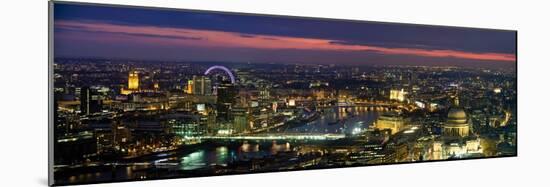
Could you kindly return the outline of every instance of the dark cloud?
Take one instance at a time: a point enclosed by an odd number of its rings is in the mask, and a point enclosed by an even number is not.
[[[512,31],[484,29],[445,27],[403,24],[333,20],[271,16],[253,16],[249,15],[190,11],[171,10],[148,8],[150,9],[81,5],[55,3],[54,20],[74,20],[90,22],[115,23],[119,25],[165,27],[198,29],[239,33],[239,37],[248,38],[263,34],[265,39],[271,39],[265,36],[280,36],[323,39],[331,40],[333,44],[346,45],[360,45],[377,46],[387,48],[409,48],[431,50],[452,50],[476,53],[503,53],[515,55],[516,51],[516,33]],[[105,46],[95,42],[79,43],[82,47],[72,48],[67,45],[71,41],[59,40],[56,44],[56,53],[66,55],[85,55],[129,57],[133,55],[145,58],[168,58],[179,59],[183,58],[198,59],[213,59],[234,61],[241,60],[249,60],[312,63],[328,63],[332,62],[356,64],[361,63],[373,64],[380,63],[456,64],[470,65],[482,63],[502,66],[503,62],[496,62],[450,58],[421,57],[408,55],[385,55],[373,51],[339,52],[292,50],[282,50],[236,49],[232,50],[222,49],[184,48],[173,48],[157,46],[140,46],[125,44],[118,44],[110,46],[111,50],[105,50]],[[169,39],[200,40],[205,38],[173,36],[165,36],[142,34],[126,34],[135,36],[148,37],[161,37]],[[82,28],[55,29],[57,34]],[[202,57],[203,53],[184,53],[180,51],[200,51],[210,55]],[[170,53],[170,51],[179,51],[179,53]]]

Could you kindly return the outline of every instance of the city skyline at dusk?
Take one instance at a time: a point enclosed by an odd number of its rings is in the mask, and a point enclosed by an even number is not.
[[[153,60],[224,61],[262,63],[296,63],[311,64],[315,63],[351,65],[428,65],[440,66],[444,65],[482,67],[515,67],[516,51],[515,47],[516,37],[514,31],[443,27],[416,25],[312,19],[284,17],[262,17],[247,15],[183,11],[95,6],[89,7],[68,4],[59,6],[54,13],[55,19],[54,25],[55,57],[78,57],[123,58]],[[218,55],[210,55],[213,51]]]
[[[408,163],[517,156],[517,109],[516,32],[499,30],[302,18],[205,12],[197,11],[64,3],[55,2],[53,8],[53,52],[51,69],[52,95],[50,164],[51,184],[64,185],[224,175]]]

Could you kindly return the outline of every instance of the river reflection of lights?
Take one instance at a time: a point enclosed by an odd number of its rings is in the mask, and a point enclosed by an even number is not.
[[[360,128],[354,128],[352,132],[353,135],[356,135],[361,133],[362,131],[362,129]]]
[[[224,146],[220,147],[217,147],[215,151],[216,151],[216,164],[222,164],[227,160],[228,156],[228,148]]]
[[[183,170],[192,170],[200,168],[205,166],[204,162],[205,158],[205,151],[203,150],[195,152],[194,152],[184,157],[180,163]]]
[[[227,154],[228,150],[227,147],[223,146],[224,147],[218,147],[216,148],[216,152],[220,154]]]
[[[126,167],[126,175],[128,176],[132,176],[132,168],[134,167]]]

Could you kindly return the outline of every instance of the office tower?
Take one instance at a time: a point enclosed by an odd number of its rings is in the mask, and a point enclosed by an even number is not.
[[[220,84],[217,88],[217,105],[218,118],[224,120],[229,120],[230,118],[230,114],[231,108],[236,99],[237,93],[237,91],[235,87],[231,84],[230,84],[224,83],[226,84]]]
[[[248,127],[248,113],[246,109],[244,108],[233,108],[231,112],[232,112],[233,118],[233,132],[240,133],[242,133],[248,130],[247,125]]]
[[[193,76],[193,82],[192,86],[193,94],[198,95],[212,95],[212,82],[210,78],[203,76]]]
[[[86,115],[88,115],[102,111],[101,110],[102,105],[101,107],[102,102],[100,96],[93,90],[88,87],[82,87],[80,90],[80,106],[81,114]]]

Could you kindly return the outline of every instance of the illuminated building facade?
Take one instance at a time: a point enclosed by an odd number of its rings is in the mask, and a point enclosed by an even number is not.
[[[201,115],[185,114],[173,114],[175,115],[170,115],[166,117],[166,122],[170,129],[171,133],[181,137],[194,137],[206,134],[206,130],[207,125],[205,121],[201,121]]]
[[[132,90],[136,90],[139,89],[139,75],[137,71],[130,71],[128,77],[128,89]]]
[[[154,83],[154,88],[155,90],[159,90],[160,88],[159,83],[157,82]]]
[[[443,156],[443,143],[438,141],[437,142],[433,142],[432,146],[431,155],[431,160],[440,160],[444,159]]]
[[[188,80],[187,87],[186,91],[184,91],[188,94],[193,94],[194,81],[192,80]]]
[[[483,151],[480,138],[472,133],[471,132],[471,123],[466,112],[459,106],[459,99],[456,95],[454,99],[454,103],[448,112],[447,119],[443,127],[442,136],[435,140],[432,146],[431,158],[435,160],[452,158],[454,159],[458,158],[479,157]]]
[[[377,129],[382,130],[387,129],[391,130],[391,134],[395,134],[403,129],[407,126],[407,120],[397,112],[391,111],[392,112],[387,112],[382,114],[377,120],[374,126]]]
[[[456,97],[455,100],[454,105],[449,111],[447,116],[447,120],[443,127],[443,136],[448,137],[465,137],[469,135],[470,127],[469,121],[467,117],[466,113],[463,109],[459,107],[458,97]]]
[[[395,90],[393,89],[391,90],[390,91],[390,100],[395,100],[401,102],[405,101],[407,92],[404,91],[404,89],[399,90]]]
[[[452,108],[449,112],[448,114],[446,123],[444,124],[443,131],[443,136],[452,137],[465,137],[469,135],[469,122],[465,113],[464,110],[457,108]]]
[[[129,72],[128,77],[128,83],[127,88],[122,88],[121,90],[121,94],[126,95],[139,91],[140,80],[139,79],[139,75],[138,71],[133,70]]]

